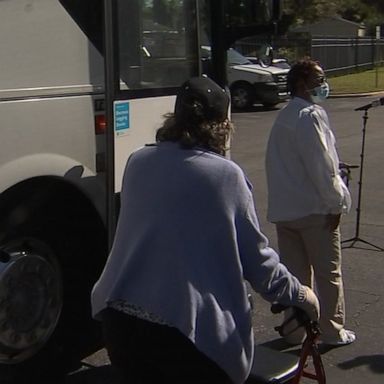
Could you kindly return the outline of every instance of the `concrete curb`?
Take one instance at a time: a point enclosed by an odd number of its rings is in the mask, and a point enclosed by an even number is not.
[[[341,94],[332,94],[332,92],[329,96],[329,98],[344,98],[349,97],[347,98],[360,97],[372,96],[379,95],[383,95],[384,97],[384,90],[382,91],[373,92],[363,93],[359,93]]]

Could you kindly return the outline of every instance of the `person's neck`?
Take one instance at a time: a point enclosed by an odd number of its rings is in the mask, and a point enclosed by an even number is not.
[[[302,99],[308,102],[312,102],[310,95],[309,95],[308,91],[299,91],[301,92],[297,92],[294,96],[293,94],[293,97],[297,97]]]

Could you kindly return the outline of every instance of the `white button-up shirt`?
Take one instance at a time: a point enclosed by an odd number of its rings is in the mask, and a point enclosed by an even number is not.
[[[336,214],[349,212],[351,205],[351,198],[348,190],[339,174],[339,160],[335,144],[335,139],[330,126],[327,114],[321,106],[309,102],[295,96],[279,114],[272,128],[268,143],[266,158],[266,166],[268,189],[268,220],[274,222],[295,220],[313,214]]]

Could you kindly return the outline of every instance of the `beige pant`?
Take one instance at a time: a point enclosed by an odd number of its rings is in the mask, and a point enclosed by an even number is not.
[[[276,223],[279,250],[282,263],[304,284],[314,289],[319,298],[321,315],[320,324],[323,340],[339,340],[339,331],[344,328],[345,320],[345,307],[341,265],[341,256],[340,233],[339,227],[333,231],[326,227],[326,215],[311,215],[294,221]]]

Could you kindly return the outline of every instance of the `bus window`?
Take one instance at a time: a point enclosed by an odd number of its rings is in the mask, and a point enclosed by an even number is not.
[[[169,0],[128,1],[120,0],[118,4],[119,26],[119,56],[118,60],[120,71],[120,78],[128,89],[176,87],[193,75],[197,74],[197,53],[198,55],[196,36],[195,9],[194,2],[186,0],[177,2]],[[139,17],[129,17],[133,14]]]

